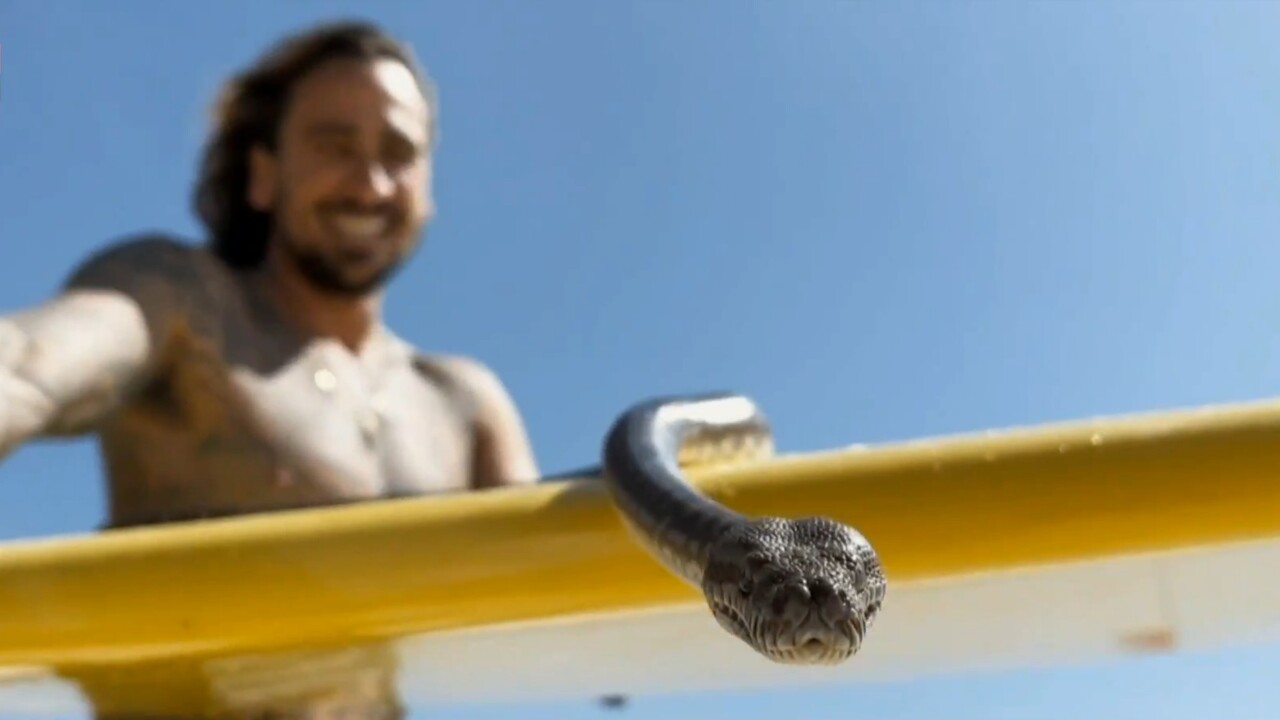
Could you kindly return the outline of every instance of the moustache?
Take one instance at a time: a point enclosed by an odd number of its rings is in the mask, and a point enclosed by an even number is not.
[[[391,203],[368,203],[350,200],[322,202],[317,207],[319,212],[327,214],[346,213],[364,215],[381,215],[393,222],[400,222],[404,216],[404,210]]]

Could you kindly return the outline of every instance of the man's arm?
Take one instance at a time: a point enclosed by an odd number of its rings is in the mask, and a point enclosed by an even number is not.
[[[145,379],[157,352],[160,330],[178,306],[170,290],[175,284],[163,281],[154,271],[163,255],[185,251],[181,247],[142,241],[119,246],[94,256],[80,266],[57,296],[38,306],[0,317],[0,458],[24,443],[41,436],[74,435],[88,431]]]
[[[492,370],[476,360],[456,356],[438,359],[439,364],[451,377],[451,381],[464,391],[469,401],[474,435],[473,487],[480,488],[535,483],[540,476],[534,453],[521,416],[515,403],[502,382]]]
[[[0,456],[9,454],[20,444],[41,435],[68,435],[83,432],[117,402],[145,364],[150,348],[144,321],[134,302],[115,293],[92,291],[70,291],[41,306],[0,319]]]

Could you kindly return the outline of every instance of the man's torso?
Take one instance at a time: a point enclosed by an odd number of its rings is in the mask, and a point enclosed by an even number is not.
[[[450,382],[448,372],[384,329],[358,357],[334,340],[296,341],[251,290],[247,282],[207,254],[191,248],[187,253],[181,322],[147,383],[98,428],[110,483],[110,523],[114,527],[340,503],[400,495],[459,490],[468,486],[471,470],[471,437],[465,393]]]

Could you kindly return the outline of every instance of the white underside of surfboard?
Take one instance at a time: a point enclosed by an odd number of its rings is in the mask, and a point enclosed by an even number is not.
[[[552,621],[406,637],[395,645],[401,661],[399,684],[405,700],[414,708],[472,704],[586,700],[613,694],[638,695],[715,691],[779,689],[807,685],[893,681],[947,674],[1086,663],[1149,653],[1167,653],[1273,641],[1280,637],[1280,576],[1270,570],[1280,565],[1280,541],[1266,541],[1100,560],[907,584],[893,584],[882,615],[858,657],[837,668],[796,668],[769,663],[723,632],[700,604],[641,613],[572,617]],[[222,671],[221,690],[248,703],[262,688],[307,685],[360,664],[360,658],[337,653],[300,660],[244,661]],[[30,671],[13,671],[0,678],[0,713],[10,716],[86,717],[90,710],[73,685]]]

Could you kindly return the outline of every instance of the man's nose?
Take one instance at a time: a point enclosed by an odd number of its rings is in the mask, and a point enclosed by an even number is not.
[[[353,172],[352,189],[358,198],[365,202],[372,203],[386,201],[394,193],[394,183],[390,175],[381,163],[373,162],[360,164]]]

